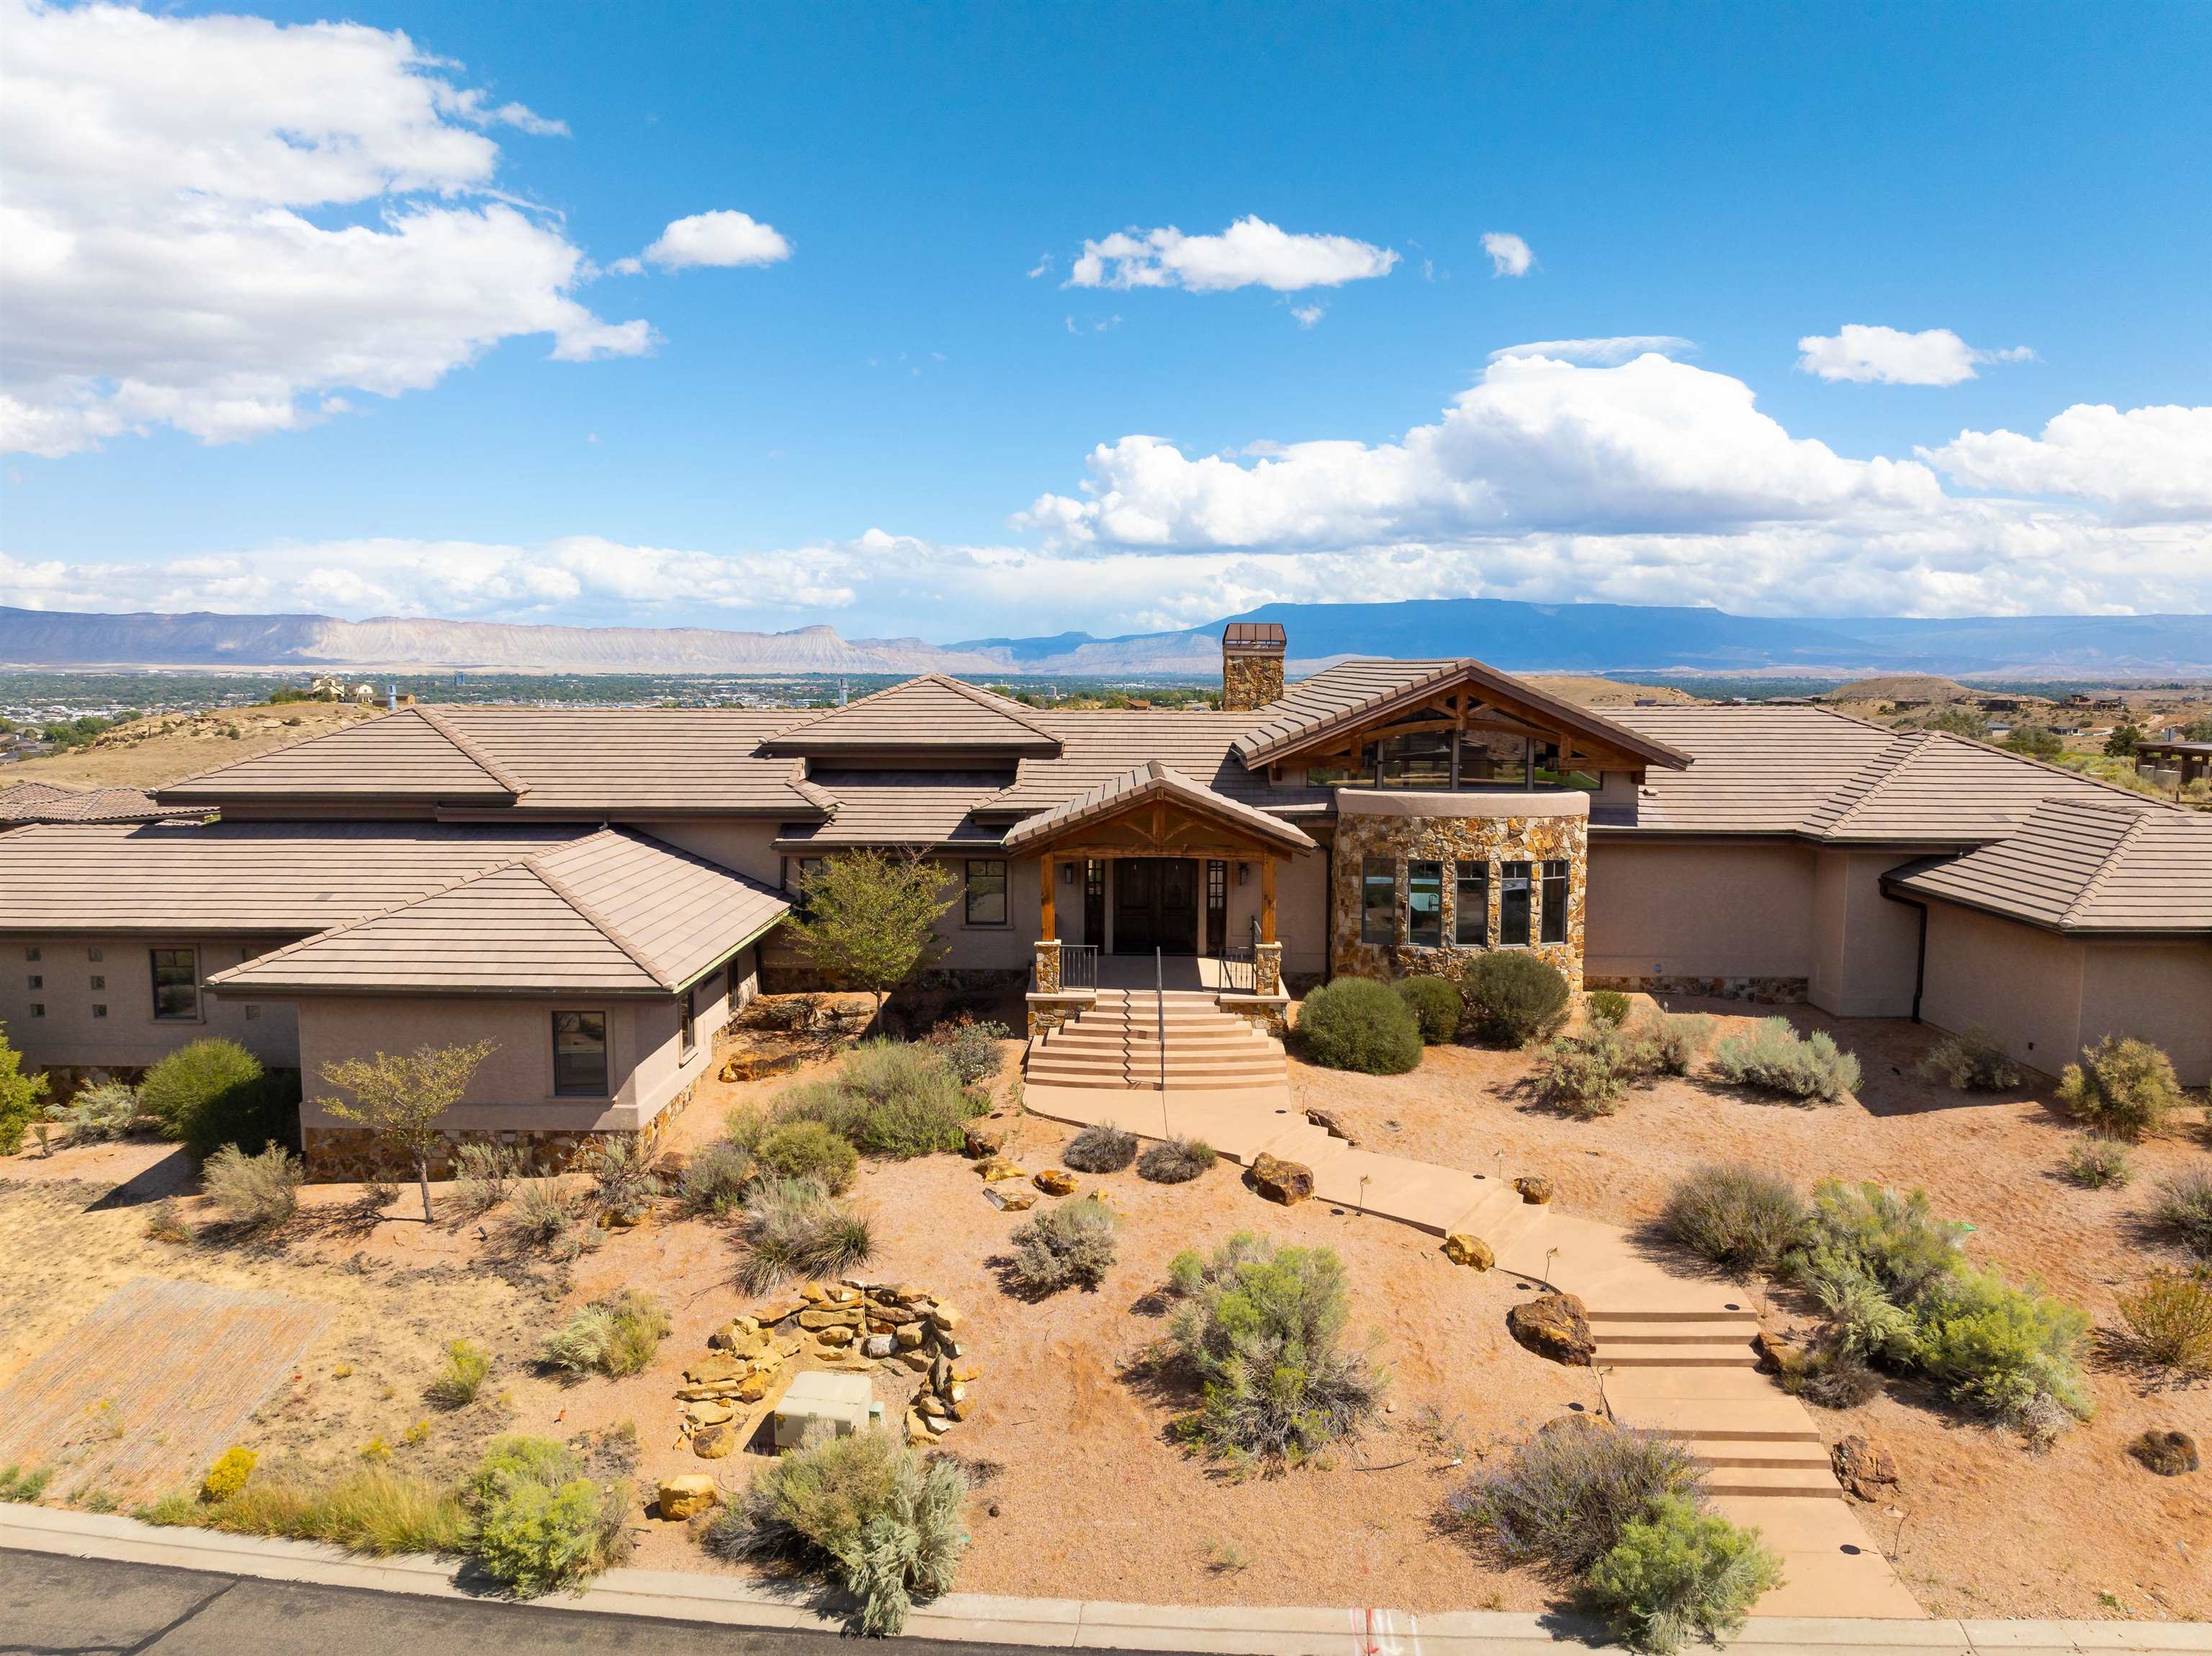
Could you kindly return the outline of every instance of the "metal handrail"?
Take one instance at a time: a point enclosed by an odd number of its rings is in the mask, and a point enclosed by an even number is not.
[[[1097,988],[1099,951],[1098,945],[1063,943],[1060,947],[1062,989],[1069,992],[1094,991]]]
[[[1158,1088],[1165,1095],[1166,1066],[1164,986],[1164,949],[1156,944],[1156,1013],[1158,1055]]]

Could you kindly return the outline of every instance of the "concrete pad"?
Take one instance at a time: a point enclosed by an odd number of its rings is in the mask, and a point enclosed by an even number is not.
[[[1717,1442],[1734,1434],[1747,1443],[1763,1440],[1793,1441],[1819,1447],[1824,1441],[1801,1404],[1777,1390],[1765,1398],[1723,1400],[1621,1396],[1608,1383],[1607,1398],[1613,1417],[1623,1425],[1642,1429],[1667,1431],[1681,1437]]]
[[[1608,1370],[1605,1391],[1608,1400],[1674,1399],[1715,1402],[1736,1400],[1761,1401],[1779,1395],[1771,1380],[1748,1367],[1739,1369],[1680,1368],[1637,1368]]]

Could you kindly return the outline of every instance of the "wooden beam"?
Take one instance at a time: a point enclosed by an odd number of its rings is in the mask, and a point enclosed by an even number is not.
[[[1263,854],[1261,860],[1261,942],[1267,944],[1276,943],[1276,858],[1272,855]]]
[[[1055,860],[1053,854],[1048,853],[1039,858],[1041,908],[1040,936],[1042,940],[1056,938],[1055,895],[1054,889]]]

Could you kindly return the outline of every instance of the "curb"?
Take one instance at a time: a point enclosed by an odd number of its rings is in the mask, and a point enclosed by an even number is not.
[[[1205,1653],[1206,1656],[1512,1656],[1608,1647],[1595,1623],[1573,1617],[1471,1611],[1422,1615],[1387,1609],[1157,1605],[951,1593],[915,1610],[905,1636],[984,1644],[1018,1643],[1070,1649]],[[448,1562],[423,1555],[364,1559],[324,1544],[149,1526],[126,1518],[15,1504],[0,1507],[0,1549],[438,1598],[477,1601]],[[1814,1650],[1884,1656],[2009,1652],[2014,1656],[2086,1656],[2087,1652],[2212,1652],[2212,1623],[1753,1617],[1729,1650],[1776,1653]],[[847,1622],[799,1596],[724,1576],[623,1568],[607,1572],[580,1593],[525,1602],[524,1607],[781,1630],[844,1634]]]

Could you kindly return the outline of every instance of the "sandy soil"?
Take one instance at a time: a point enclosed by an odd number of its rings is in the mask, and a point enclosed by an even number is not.
[[[220,709],[210,713],[158,714],[115,728],[84,747],[11,765],[0,776],[7,781],[37,779],[82,787],[126,786],[153,788],[226,764],[332,731],[369,717],[381,710],[353,705],[311,701]]]

